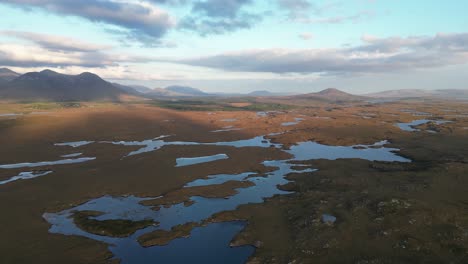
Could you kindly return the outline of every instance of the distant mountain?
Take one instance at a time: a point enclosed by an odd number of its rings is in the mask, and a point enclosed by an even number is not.
[[[112,85],[125,92],[132,95],[141,96],[144,94],[140,92],[131,86],[124,85],[117,83],[111,83]]]
[[[374,98],[396,99],[409,98],[434,98],[449,99],[468,100],[468,90],[455,89],[437,90],[408,89],[402,89],[400,90],[392,90],[374,93],[368,94],[366,96]]]
[[[178,86],[174,85],[176,86],[170,86],[165,88],[165,90],[179,94],[181,94],[187,96],[206,96],[210,95],[198,89],[186,86]]]
[[[435,90],[436,96],[444,98],[453,99],[468,100],[468,89],[446,89],[444,90]]]
[[[190,87],[184,86],[170,86],[166,88],[150,88],[145,86],[137,85],[124,85],[116,83],[113,83],[113,85],[126,92],[130,94],[137,95],[150,98],[169,97],[182,97],[205,96],[211,96],[211,94],[205,93],[201,90]]]
[[[421,97],[428,96],[432,95],[428,91],[416,89],[404,89],[400,90],[392,90],[374,93],[366,94],[366,96],[376,98],[402,98]]]
[[[40,72],[30,72],[20,76],[4,84],[0,85],[0,99],[29,100],[64,101],[83,101],[106,100],[119,100],[120,95],[128,94],[127,92],[102,79],[97,75],[87,72],[82,73],[78,75],[70,75],[62,74],[49,70],[45,70]]]
[[[193,96],[181,93],[175,92],[162,88],[153,88],[152,91],[145,94],[147,96],[155,98],[162,97],[184,97]]]
[[[258,90],[260,91],[254,91],[247,94],[250,96],[274,96],[275,94],[269,91],[263,90]]]
[[[154,90],[150,88],[145,86],[139,85],[130,85],[128,86],[139,92],[145,94],[145,93],[149,93],[153,91]]]
[[[293,98],[302,99],[310,99],[324,101],[336,102],[345,101],[361,101],[366,99],[366,97],[362,96],[355,95],[344,92],[334,88],[329,88],[319,92],[313,93],[304,94],[292,96]]]
[[[0,68],[0,81],[4,82],[8,82],[13,80],[14,79],[20,76],[20,74],[13,71],[7,68]]]

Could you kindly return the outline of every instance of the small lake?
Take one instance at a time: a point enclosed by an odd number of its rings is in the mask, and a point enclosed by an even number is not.
[[[141,248],[137,243],[131,243],[127,245],[125,251],[113,252],[119,254],[125,261],[121,262],[122,264],[147,263],[148,260],[158,256],[157,263],[172,263],[176,264],[197,263],[217,264],[220,263],[232,264],[245,263],[255,250],[254,246],[248,246],[232,247],[228,246],[230,242],[237,234],[243,230],[246,224],[245,222],[225,222],[223,223],[213,223],[203,227],[197,227],[192,230],[189,238],[179,238],[172,241],[166,246],[162,247]]]
[[[238,131],[243,129],[241,128],[236,128],[233,126],[226,126],[222,128],[222,129],[210,131],[213,133],[227,132],[232,131]]]
[[[82,155],[82,153],[74,153],[70,154],[60,156],[63,158],[72,158],[77,157]]]
[[[0,181],[0,185],[6,184],[12,182],[19,180],[26,180],[35,178],[47,175],[53,172],[51,171],[40,171],[34,172],[36,171],[31,171],[29,172],[23,172],[19,173],[19,175],[12,177],[11,178],[6,180]]]
[[[284,114],[284,112],[278,111],[261,111],[256,113],[257,117],[263,117],[272,116],[278,114]]]
[[[78,141],[74,142],[68,142],[60,143],[56,143],[55,146],[66,146],[75,148],[83,146],[94,143],[94,141]]]
[[[229,157],[225,154],[218,154],[216,155],[208,156],[189,158],[177,158],[176,161],[176,167],[180,167],[193,165],[203,163],[211,162],[219,160],[228,159]]]
[[[307,160],[320,159],[336,160],[337,159],[363,159],[371,161],[387,161],[408,162],[412,161],[396,154],[397,149],[381,147],[375,148],[380,144],[368,145],[340,146],[333,146],[325,145],[314,142],[303,142],[291,147],[287,152],[295,156],[295,160],[303,161]]]
[[[432,116],[432,114],[427,112],[425,112],[409,109],[402,109],[401,112],[413,114],[411,115],[416,116]]]
[[[248,177],[255,174],[256,173],[250,172],[245,172],[247,173],[238,174],[232,175],[234,174],[227,174],[213,175],[209,176],[205,179],[198,179],[192,182],[187,183],[184,187],[193,187],[202,186],[217,185],[222,184],[229,181],[242,181],[246,179]]]
[[[175,141],[166,141],[163,139],[170,136],[161,136],[154,139],[147,140],[141,141],[130,141],[108,142],[99,142],[102,143],[110,143],[115,145],[134,146],[141,146],[142,148],[131,152],[126,155],[129,156],[137,155],[158,150],[165,146],[192,146],[196,145],[198,146],[202,145],[209,146],[230,146],[238,148],[247,147],[260,147],[264,148],[273,147],[277,147],[279,144],[272,144],[270,140],[264,137],[266,136],[260,136],[249,139],[233,141],[223,142],[217,142],[209,143],[197,142]]]
[[[439,120],[435,120],[421,119],[419,120],[415,120],[411,122],[405,123],[398,123],[396,124],[400,129],[404,131],[412,132],[421,131],[418,129],[414,128],[414,127],[432,122],[433,122],[437,125],[446,124],[444,123],[449,123],[452,121]]]
[[[46,166],[57,165],[72,164],[85,162],[97,159],[94,157],[82,157],[84,158],[68,159],[53,161],[46,161],[30,163],[24,163],[10,164],[0,165],[1,170],[2,169],[13,169],[27,167],[31,167],[29,168],[36,167]]]
[[[21,116],[24,114],[20,113],[3,113],[5,114],[0,114],[0,118],[2,117],[11,118],[15,118],[19,116]]]
[[[280,125],[282,126],[293,126],[299,124],[302,120],[303,122],[304,118],[295,118],[295,121],[291,122],[285,122]]]

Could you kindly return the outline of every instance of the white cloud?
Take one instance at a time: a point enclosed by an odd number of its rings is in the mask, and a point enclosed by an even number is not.
[[[380,39],[364,37],[366,43],[360,46],[348,48],[322,49],[260,49],[229,52],[211,56],[191,58],[174,59],[170,61],[182,64],[220,69],[227,71],[248,72],[295,73],[304,73],[343,74],[398,71],[425,68],[431,68],[468,63],[468,32],[458,34],[438,34],[432,37],[427,36],[402,38],[398,37]]]
[[[313,34],[308,32],[304,32],[304,33],[299,34],[299,38],[303,39],[304,40],[311,40],[315,37],[314,36]]]
[[[102,45],[85,42],[72,38],[70,38],[54,35],[34,33],[35,32],[15,31],[7,30],[9,31],[1,31],[0,34],[7,36],[26,40],[35,43],[40,46],[44,48],[49,50],[72,51],[90,52],[94,51],[98,51],[112,48],[108,45]]]

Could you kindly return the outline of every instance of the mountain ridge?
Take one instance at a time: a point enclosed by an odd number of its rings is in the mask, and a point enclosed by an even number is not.
[[[97,75],[89,72],[84,72],[77,75],[71,75],[63,74],[47,69],[39,72],[29,72],[19,76],[5,83],[0,86],[0,98],[6,99],[19,100],[61,101],[86,101],[107,100],[118,101],[120,96],[129,93],[122,90],[101,78]]]
[[[7,68],[0,68],[0,81],[7,82],[11,81],[16,78],[20,76],[20,74],[11,70]]]
[[[193,88],[194,87],[176,85],[172,85],[165,88],[165,90],[172,92],[183,94],[191,96],[208,96],[209,94],[204,92],[199,89]]]
[[[390,90],[379,92],[366,94],[366,96],[374,98],[393,99],[416,98],[440,98],[451,99],[464,100],[468,99],[468,89],[442,89],[434,90],[412,89],[399,89],[395,90]]]

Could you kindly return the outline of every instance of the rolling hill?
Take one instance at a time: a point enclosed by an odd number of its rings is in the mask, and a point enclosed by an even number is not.
[[[250,96],[256,96],[260,97],[265,96],[275,96],[275,94],[269,91],[265,90],[257,90],[259,91],[254,91],[247,94]]]

